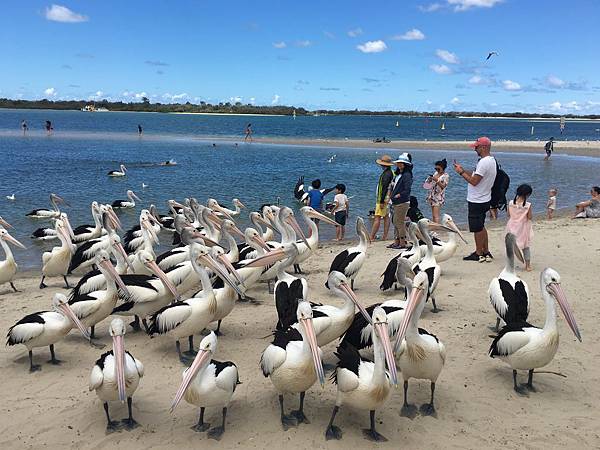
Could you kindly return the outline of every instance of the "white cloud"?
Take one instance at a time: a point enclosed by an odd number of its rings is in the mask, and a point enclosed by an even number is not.
[[[350,37],[357,37],[363,34],[363,30],[359,27],[348,31],[347,34]]]
[[[240,96],[233,96],[235,97],[230,97],[230,102],[235,103],[242,102],[242,97]]]
[[[377,53],[385,51],[388,48],[384,41],[380,40],[374,41],[368,41],[363,44],[357,45],[357,49],[364,53]]]
[[[460,99],[458,97],[454,97],[454,99],[453,97],[450,103],[454,105],[458,104],[459,102],[460,104]]]
[[[433,102],[430,100],[426,100],[426,102],[424,102],[428,105],[431,105]]]
[[[510,80],[503,80],[502,83],[503,88],[508,91],[518,91],[522,89],[521,85],[517,82]]]
[[[275,42],[272,44],[274,48],[281,49],[286,48],[287,46],[287,44],[283,41],[279,41],[281,42]]]
[[[335,34],[331,32],[327,31],[323,31],[323,33],[327,38],[331,39],[335,39]]]
[[[298,47],[308,47],[312,45],[312,42],[309,40],[298,40],[300,41],[296,41],[295,44]]]
[[[457,64],[460,62],[459,59],[456,54],[451,52],[447,50],[439,49],[437,49],[435,53],[441,59],[447,63],[452,64]]]
[[[272,101],[271,102],[272,105],[275,105],[279,103],[280,97],[279,95],[275,94],[273,97]]]
[[[55,97],[57,94],[57,92],[55,88],[53,87],[51,87],[44,90],[44,94],[49,97]]]
[[[443,5],[439,3],[431,3],[433,4],[425,5],[420,5],[419,7],[420,11],[427,13],[431,12],[435,12],[443,7]]]
[[[485,84],[485,79],[478,75],[474,75],[467,81],[471,84],[479,85],[484,84]]]
[[[425,34],[418,29],[414,28],[410,30],[401,35],[397,35],[391,38],[394,40],[405,40],[409,41],[416,40],[424,40],[425,38]]]
[[[249,99],[249,103],[253,105],[255,104],[255,97],[250,97]]]
[[[450,74],[452,71],[449,67],[443,64],[434,64],[429,66],[431,70],[438,74]]]
[[[502,2],[504,0],[447,0],[447,3],[452,6],[454,6],[454,11],[459,12],[465,11],[474,8],[491,8]]]
[[[99,90],[93,94],[88,97],[89,100],[98,100],[102,98],[105,94],[103,91]]]
[[[561,88],[565,86],[565,81],[553,75],[548,75],[545,80],[547,85],[557,88]]]
[[[85,22],[89,20],[87,16],[73,12],[73,11],[66,7],[61,5],[53,4],[50,8],[46,7],[45,16],[47,20],[66,23],[74,23]]]

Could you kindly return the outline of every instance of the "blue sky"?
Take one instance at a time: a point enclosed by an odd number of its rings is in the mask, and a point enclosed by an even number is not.
[[[0,53],[3,63],[0,72],[0,97],[32,99],[101,99],[139,101],[143,95],[160,102],[239,101],[245,103],[294,105],[309,108],[351,108],[417,110],[457,110],[600,113],[600,0],[399,0],[391,1],[319,0],[215,1],[211,0],[75,1],[33,1],[3,3],[0,19]],[[486,62],[488,51],[500,53]]]

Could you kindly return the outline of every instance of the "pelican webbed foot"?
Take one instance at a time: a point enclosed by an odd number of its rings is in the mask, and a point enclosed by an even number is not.
[[[298,424],[302,424],[302,423],[306,424],[310,424],[310,423],[309,419],[305,416],[304,412],[300,410],[294,410],[290,412],[290,416],[295,417],[297,420]]]
[[[375,442],[386,442],[389,440],[375,430],[375,411],[371,409],[370,414],[370,421],[371,429],[363,429],[363,436],[368,440]]]
[[[213,439],[219,441],[224,433],[225,430],[223,426],[218,426],[220,427],[215,427],[209,430],[207,434],[208,439]]]
[[[126,418],[121,421],[122,426],[125,430],[130,431],[134,429],[139,427],[140,425],[135,419],[131,418]]]
[[[343,434],[342,430],[338,427],[334,425],[330,425],[327,429],[325,433],[326,440],[341,440]]]
[[[30,367],[29,372],[32,373],[39,371],[41,371],[41,365],[37,365],[31,364]]]
[[[422,416],[428,416],[437,417],[437,413],[436,411],[433,403],[427,403],[422,405],[419,409]]]
[[[417,409],[416,405],[412,404],[404,404],[401,409],[400,414],[403,418],[404,417],[408,418],[412,420],[413,419],[417,416]]]
[[[203,432],[207,431],[210,427],[210,424],[204,422],[204,416],[205,408],[201,406],[198,422],[198,423],[190,428],[196,432]]]
[[[121,431],[121,423],[117,421],[109,421],[108,423],[107,421],[106,433],[107,435],[116,432]]]

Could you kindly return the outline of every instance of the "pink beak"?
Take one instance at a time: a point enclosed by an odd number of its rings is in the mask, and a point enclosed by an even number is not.
[[[420,302],[424,293],[423,289],[417,288],[413,288],[413,289],[406,308],[403,320],[397,334],[395,346],[396,351],[399,349],[401,344],[405,337],[408,326],[414,313],[417,306]]]
[[[110,277],[115,281],[117,285],[123,292],[128,298],[130,294],[127,287],[120,276],[116,271],[114,267],[110,261],[106,260],[101,262],[100,264],[108,273]]]
[[[182,382],[171,405],[170,412],[173,412],[180,402],[192,381],[193,381],[199,370],[209,362],[211,357],[211,352],[206,350],[200,349],[191,365],[184,373]]]
[[[117,335],[112,337],[113,343],[113,356],[115,360],[115,373],[117,384],[119,399],[121,402],[125,402],[126,398],[125,369],[125,356],[124,339],[122,335]]]
[[[159,267],[155,261],[151,261],[147,263],[148,268],[159,278],[165,287],[165,288],[169,290],[173,296],[176,302],[180,297],[175,286],[160,267]]]
[[[318,379],[321,387],[324,387],[324,370],[322,365],[322,361],[319,352],[319,348],[317,342],[316,334],[313,325],[312,318],[308,318],[306,319],[302,319],[301,323],[306,333],[309,346],[310,346],[313,362]]]
[[[84,325],[81,322],[67,303],[62,303],[59,307],[61,311],[65,314],[65,316],[69,318],[75,326],[81,333],[86,339],[91,340],[91,337]]]
[[[21,248],[26,249],[26,247],[20,242],[13,237],[7,232],[8,233],[4,234],[3,239]]]
[[[389,333],[387,323],[377,323],[373,325],[378,336],[381,341],[384,351],[386,362],[390,373],[390,377],[393,385],[397,387],[398,380],[396,364],[392,348],[389,337]]]
[[[582,337],[575,319],[571,308],[566,296],[560,284],[558,283],[551,283],[548,287],[556,299],[563,314],[569,326],[574,334],[581,343]]]

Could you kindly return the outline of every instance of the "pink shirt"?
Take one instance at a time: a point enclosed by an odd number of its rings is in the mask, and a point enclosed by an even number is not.
[[[525,206],[521,203],[515,204],[513,199],[508,203],[508,208],[510,216],[506,226],[506,232],[514,234],[517,239],[517,246],[522,249],[530,246],[533,236],[532,221],[527,218],[532,203],[526,202]]]

